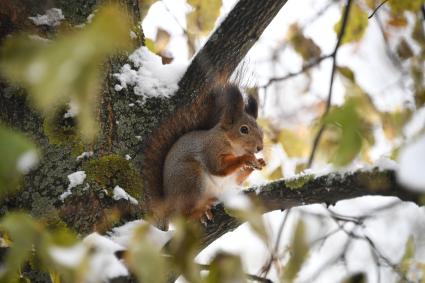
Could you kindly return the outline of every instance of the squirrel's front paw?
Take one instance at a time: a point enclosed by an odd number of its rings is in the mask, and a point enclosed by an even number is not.
[[[261,166],[261,168],[265,167],[266,165],[266,163],[264,159],[262,158],[261,158],[257,159],[257,160]]]
[[[265,164],[264,160],[262,159],[258,159],[254,156],[256,155],[250,154],[252,155],[246,155],[246,160],[245,165],[249,167],[249,168],[256,169],[260,170]]]

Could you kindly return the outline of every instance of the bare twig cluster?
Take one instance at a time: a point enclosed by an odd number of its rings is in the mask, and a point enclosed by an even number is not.
[[[311,249],[315,248],[319,249],[323,246],[325,242],[330,240],[332,236],[340,232],[344,233],[347,237],[347,238],[342,248],[337,255],[324,262],[321,268],[317,268],[317,271],[313,274],[304,282],[311,282],[312,278],[317,278],[328,267],[339,262],[346,263],[347,254],[355,241],[362,241],[367,244],[375,264],[376,270],[377,282],[381,282],[381,267],[388,267],[404,282],[411,282],[401,270],[399,264],[393,262],[379,249],[371,238],[364,231],[366,221],[373,218],[377,217],[379,213],[386,212],[400,205],[403,201],[397,200],[373,210],[364,215],[356,216],[341,215],[328,208],[328,214],[313,213],[306,211],[301,212],[306,216],[315,217],[322,221],[326,221],[330,220],[336,224],[336,228],[314,240],[310,244]]]

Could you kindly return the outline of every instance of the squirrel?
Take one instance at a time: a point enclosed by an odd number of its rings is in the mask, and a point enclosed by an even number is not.
[[[144,163],[142,171],[146,200],[157,227],[167,231],[169,218],[176,214],[180,214],[201,220],[206,216],[210,221],[212,217],[210,209],[220,193],[227,188],[242,184],[254,169],[260,170],[266,165],[263,159],[257,159],[254,154],[263,149],[263,133],[256,121],[258,114],[258,102],[253,96],[249,95],[246,104],[238,87],[230,82],[224,85],[216,87],[210,92],[198,95],[193,102],[180,108],[160,125],[152,134],[145,145],[144,154]]]

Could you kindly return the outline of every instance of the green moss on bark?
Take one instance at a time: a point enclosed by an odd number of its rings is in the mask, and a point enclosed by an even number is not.
[[[291,179],[285,181],[285,185],[290,189],[292,189],[292,190],[301,188],[307,183],[314,179],[314,175],[310,174],[308,174],[303,176],[302,176]]]
[[[143,184],[142,179],[139,173],[131,164],[128,160],[116,154],[104,155],[98,159],[92,159],[83,164],[83,169],[86,173],[88,182],[92,184],[96,183],[100,187],[108,191],[109,194],[112,195],[112,191],[115,186],[120,186],[128,193],[139,201],[141,201],[143,196]]]

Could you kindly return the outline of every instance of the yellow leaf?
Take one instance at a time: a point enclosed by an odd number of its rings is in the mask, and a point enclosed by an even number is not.
[[[220,13],[220,9],[222,5],[222,0],[207,0],[209,1],[201,0],[187,0],[188,4],[192,6],[193,9],[194,10],[187,15],[187,25],[190,32],[196,33],[200,33],[200,35],[207,35],[214,27],[215,22],[218,17]]]
[[[297,24],[293,24],[289,27],[288,36],[288,42],[292,45],[296,52],[300,54],[304,60],[308,61],[314,59],[321,57],[321,50],[319,46],[310,38],[304,35],[302,30]]]
[[[346,28],[345,34],[342,40],[342,44],[353,42],[356,42],[361,40],[365,32],[368,25],[368,16],[366,12],[357,3],[353,3],[350,12]],[[338,35],[340,33],[343,14],[343,11],[341,14],[341,19],[337,23],[334,28],[334,29]]]
[[[282,145],[286,153],[290,157],[304,157],[308,155],[310,150],[310,130],[306,128],[300,127],[295,130],[287,129],[282,129],[279,134],[279,141]]]
[[[269,174],[268,179],[273,180],[275,180],[283,178],[282,167],[280,166],[278,167],[273,171]]]

